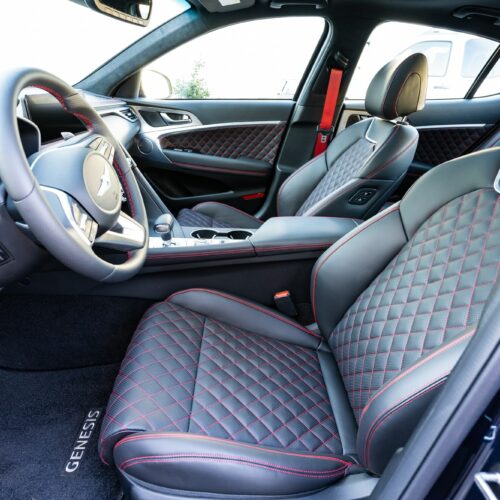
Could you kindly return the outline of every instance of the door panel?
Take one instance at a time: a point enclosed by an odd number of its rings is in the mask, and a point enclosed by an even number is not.
[[[250,213],[257,211],[264,201],[267,190],[274,174],[274,167],[291,112],[294,106],[293,101],[204,100],[192,101],[148,101],[142,99],[129,101],[141,121],[141,132],[132,153],[144,174],[156,188],[168,207],[175,211],[185,207],[191,207],[202,201],[222,201]]]
[[[419,142],[415,157],[414,162],[423,164],[425,166],[434,166],[460,156],[474,149],[474,146],[483,140],[491,129],[491,125],[477,124],[479,125],[450,126],[448,127],[439,126],[419,127]]]
[[[167,133],[159,139],[163,150],[179,149],[184,150],[189,150],[196,153],[218,157],[237,159],[242,158],[248,158],[256,160],[262,160],[272,165],[275,161],[282,136],[286,127],[286,122],[266,123],[243,125],[228,125],[203,127],[186,132],[179,132],[171,134]]]

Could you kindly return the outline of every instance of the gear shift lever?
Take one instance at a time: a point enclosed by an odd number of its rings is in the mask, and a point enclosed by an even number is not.
[[[168,213],[162,215],[157,218],[154,224],[154,228],[155,232],[159,234],[162,239],[167,245],[170,244],[172,235],[171,233],[173,226],[174,222],[174,218],[172,214]]]

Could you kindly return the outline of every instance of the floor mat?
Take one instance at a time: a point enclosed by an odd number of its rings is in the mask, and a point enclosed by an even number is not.
[[[136,299],[113,297],[83,296],[0,295],[0,368],[23,370],[50,370],[76,368],[121,362],[131,337],[145,310],[151,305],[151,301]]]
[[[116,499],[121,498],[121,490],[113,468],[104,466],[98,458],[97,443],[102,415],[88,442],[77,469],[71,473],[64,472],[89,410],[105,408],[119,365],[115,364],[100,367],[44,372],[21,372],[0,370],[0,416],[2,423],[0,430],[0,498],[16,500],[59,500]],[[72,463],[68,468],[72,470],[76,464]],[[79,458],[80,450],[74,456]]]

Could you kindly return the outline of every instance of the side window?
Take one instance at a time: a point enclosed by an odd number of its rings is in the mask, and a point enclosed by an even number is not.
[[[156,60],[143,69],[143,76],[152,72],[166,76],[170,80],[171,90],[170,99],[292,99],[323,33],[326,23],[322,18],[304,17],[302,18],[281,18],[253,21],[227,27],[209,33],[191,41],[169,52]],[[166,96],[154,95],[154,86],[143,87],[143,91],[147,98],[165,98]]]
[[[474,97],[485,97],[497,94],[500,94],[500,58],[491,70],[487,77],[485,78],[476,92]]]
[[[356,70],[347,93],[347,99],[364,99],[369,83],[377,71],[385,64],[395,57],[420,52],[427,56],[429,64],[428,99],[440,99],[463,98],[483,67],[498,45],[496,42],[469,34],[405,23],[389,22],[380,25],[372,32],[358,63]],[[497,93],[490,90],[484,90],[484,92]]]

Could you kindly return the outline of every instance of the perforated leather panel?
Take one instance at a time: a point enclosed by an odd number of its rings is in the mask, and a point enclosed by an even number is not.
[[[371,155],[374,150],[375,144],[363,138],[360,139],[350,147],[335,161],[315,188],[310,194],[296,213],[297,216],[303,215],[316,204],[352,179],[356,177],[356,173],[362,168],[367,158]]]
[[[254,334],[206,317],[171,303],[163,302],[155,306],[146,314],[132,341],[115,384],[101,431],[101,451],[104,441],[114,442],[124,432],[144,431],[188,432],[290,450],[335,454],[342,452],[336,426],[316,351]]]
[[[351,307],[330,336],[329,341],[339,366],[350,401],[357,418],[373,393],[385,383],[430,351],[477,323],[489,294],[497,280],[500,269],[500,196],[492,190],[481,190],[456,199],[448,203],[427,220],[400,252]]]

